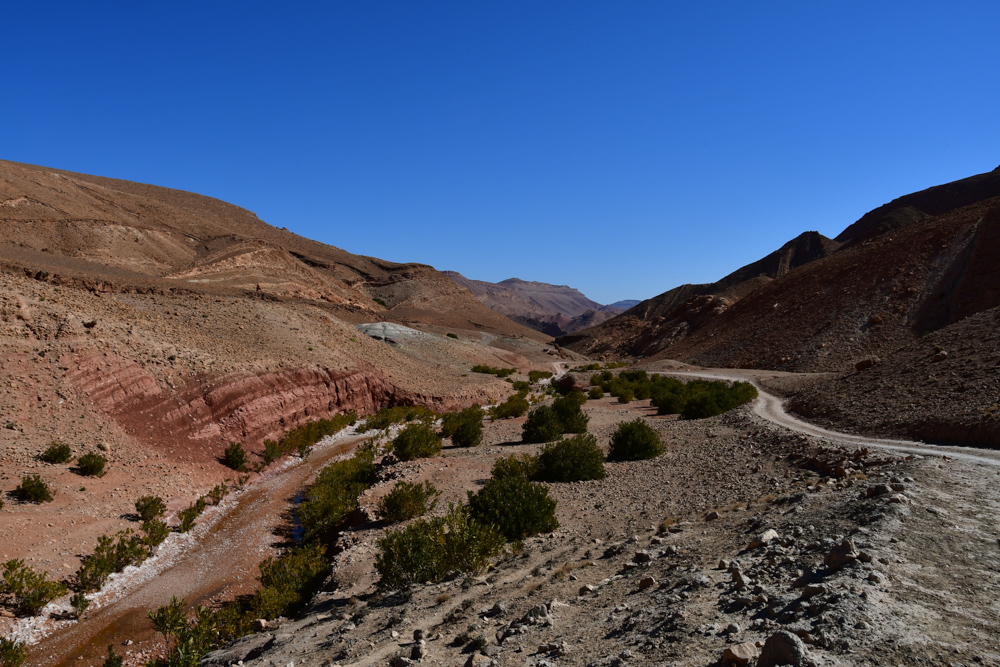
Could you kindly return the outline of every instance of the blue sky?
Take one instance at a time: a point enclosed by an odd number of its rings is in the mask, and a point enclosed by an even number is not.
[[[457,270],[472,278],[495,281],[513,276],[575,286],[599,302],[650,297],[683,282],[710,282],[766,254],[806,229],[834,236],[868,210],[900,195],[1000,166],[1000,3],[990,2],[766,3],[570,2],[78,3],[12,3],[5,8],[0,54],[4,82],[0,106],[0,158],[190,190],[242,205],[272,224],[357,253]]]

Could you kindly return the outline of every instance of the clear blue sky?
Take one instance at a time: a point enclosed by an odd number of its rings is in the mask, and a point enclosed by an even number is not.
[[[399,261],[417,261],[492,282],[513,276],[575,286],[599,302],[652,296],[683,282],[708,282],[766,254],[806,229],[834,236],[865,212],[899,195],[995,168],[1000,162],[1000,3],[990,2],[457,2],[236,3],[7,2],[0,48],[0,158],[157,184],[211,195],[248,208],[271,224],[359,253]]]

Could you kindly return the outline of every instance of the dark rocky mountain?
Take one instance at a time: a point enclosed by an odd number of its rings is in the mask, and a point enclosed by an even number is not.
[[[589,299],[575,288],[513,278],[496,283],[469,279],[454,271],[445,271],[444,274],[473,293],[486,306],[510,319],[523,325],[553,336],[558,336],[596,325],[622,312],[624,308],[614,305],[606,306]],[[618,303],[639,303],[636,301],[626,301]]]
[[[643,302],[601,325],[560,338],[557,342],[576,351],[599,356],[662,356],[710,366],[739,366],[796,370],[845,370],[864,357],[888,355],[921,335],[1000,304],[1000,170],[904,196],[867,214],[833,240],[808,231],[761,260],[740,269],[711,285],[683,285]]]

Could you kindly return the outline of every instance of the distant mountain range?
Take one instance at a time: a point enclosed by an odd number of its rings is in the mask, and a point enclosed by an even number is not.
[[[638,304],[639,300],[624,300],[608,305],[602,305],[588,298],[578,290],[565,285],[558,285],[512,278],[496,283],[469,279],[455,271],[443,271],[444,274],[473,293],[479,301],[493,310],[520,324],[552,336],[559,336],[597,325]]]

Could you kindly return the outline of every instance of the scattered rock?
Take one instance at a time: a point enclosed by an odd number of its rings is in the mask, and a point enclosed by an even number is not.
[[[755,549],[768,544],[779,537],[777,531],[773,529],[769,529],[756,538],[752,540],[748,546],[749,549]]]
[[[780,665],[791,665],[795,667],[808,667],[814,664],[808,655],[806,647],[802,640],[796,635],[784,630],[779,630],[768,638],[760,652],[760,656],[757,662],[757,667],[776,667]]]
[[[581,587],[577,595],[583,596],[596,591],[599,587],[589,584],[588,584]]]
[[[841,569],[846,565],[855,561],[858,559],[859,553],[853,541],[849,539],[845,539],[842,543],[829,552],[824,558],[824,563],[830,571],[837,571]]]
[[[652,576],[641,579],[638,585],[638,590],[641,591],[648,589],[656,585],[657,581]]]
[[[866,495],[869,498],[888,494],[892,493],[892,488],[887,484],[877,484],[867,488]]]
[[[758,655],[759,651],[756,645],[751,642],[747,642],[727,647],[723,652],[722,657],[722,662],[734,663],[739,665],[743,665],[748,663]]]
[[[268,628],[268,621],[265,619],[257,619],[253,621],[253,628],[255,632],[260,633]]]
[[[650,562],[652,561],[652,557],[649,551],[642,550],[635,553],[632,559],[633,562],[641,564]]]
[[[705,516],[705,520],[708,521],[712,521],[716,520],[720,518],[720,514],[716,511],[711,511]]]
[[[217,650],[206,655],[201,660],[200,665],[204,667],[211,667],[215,666],[224,667],[253,659],[259,656],[273,644],[275,639],[273,634],[255,634],[245,637],[222,649]]]

